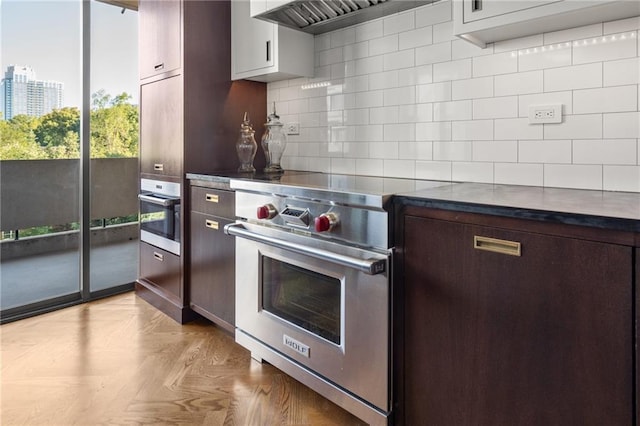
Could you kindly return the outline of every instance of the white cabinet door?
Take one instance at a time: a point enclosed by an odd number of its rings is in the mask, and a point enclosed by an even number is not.
[[[454,34],[483,48],[488,43],[597,23],[611,21],[640,15],[640,0],[591,0],[587,1],[567,0],[453,0],[453,18]]]
[[[251,17],[251,3],[245,0],[232,0],[231,5],[232,30],[231,35],[232,59],[232,80],[245,79],[267,82],[299,77],[313,77],[314,59],[314,36]]]

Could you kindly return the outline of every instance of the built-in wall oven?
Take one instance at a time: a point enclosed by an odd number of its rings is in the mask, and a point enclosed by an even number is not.
[[[141,191],[139,195],[140,215],[140,240],[174,254],[180,255],[180,183],[148,179],[142,178],[141,183]]]
[[[303,191],[292,197],[276,186],[265,188],[267,193],[245,192],[247,182],[236,182],[236,213],[240,220],[226,227],[225,232],[236,237],[236,341],[250,350],[254,358],[269,362],[370,424],[387,424],[391,409],[390,347],[391,263],[392,252],[388,247],[388,220],[386,211],[368,206],[348,204],[348,196],[338,203],[333,192],[331,200],[319,200],[326,193]]]

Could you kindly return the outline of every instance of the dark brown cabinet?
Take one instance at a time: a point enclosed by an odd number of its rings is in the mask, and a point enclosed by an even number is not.
[[[235,147],[244,113],[248,113],[259,141],[264,130],[263,124],[267,116],[266,84],[249,81],[231,81],[231,1],[141,0],[139,7],[140,88],[140,173],[143,178],[166,180],[181,184],[183,199],[181,205],[181,234],[183,238],[179,262],[181,273],[179,277],[180,297],[176,300],[173,294],[147,277],[139,279],[136,286],[137,293],[177,321],[184,322],[195,316],[190,308],[185,276],[190,257],[188,235],[190,212],[187,201],[189,185],[185,173],[214,174],[220,171],[237,169],[238,163]],[[255,168],[262,169],[265,163],[264,155],[260,149],[254,162]]]
[[[181,273],[180,260],[179,256],[153,246],[144,242],[140,242],[140,279],[145,281],[148,287],[151,287],[154,291],[163,293],[175,303],[179,303],[182,297]]]
[[[183,165],[183,125],[182,102],[182,76],[178,75],[155,82],[141,85],[140,101],[140,138],[143,142],[140,146],[140,172],[153,175],[181,177]]]
[[[167,1],[151,0],[139,0],[138,4],[139,18],[139,33],[144,36],[140,37],[139,53],[139,66],[140,80],[150,77],[180,68],[181,64],[181,2],[176,0]]]
[[[396,347],[400,356],[396,364],[398,380],[399,408],[398,425],[632,425],[634,416],[634,316],[633,237],[628,238],[629,245],[608,241],[607,231],[580,234],[580,227],[530,225],[529,221],[513,219],[508,220],[409,207],[400,218],[402,241],[400,255],[403,283],[397,291],[400,332]]]
[[[196,312],[233,333],[235,325],[235,238],[225,234],[223,230],[224,226],[234,221],[235,201],[234,192],[201,187],[191,186],[191,193],[190,240],[189,295],[190,307]]]

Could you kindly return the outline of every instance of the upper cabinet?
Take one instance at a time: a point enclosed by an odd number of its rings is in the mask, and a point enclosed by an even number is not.
[[[513,1],[495,0],[453,0],[454,34],[481,47],[485,47],[487,43],[576,27],[595,23],[615,20],[640,15],[640,1],[627,1],[597,0],[583,1],[561,0],[517,0]]]
[[[251,18],[251,10],[254,5],[246,0],[233,0],[231,4],[232,26],[231,42],[232,50],[232,80],[244,79],[264,82],[268,82],[299,77],[312,77],[314,65],[314,39],[312,35],[300,32],[274,24]],[[267,4],[262,0],[263,8]]]
[[[139,46],[140,50],[139,59],[139,65],[140,79],[143,79],[181,68],[181,1],[139,1]]]

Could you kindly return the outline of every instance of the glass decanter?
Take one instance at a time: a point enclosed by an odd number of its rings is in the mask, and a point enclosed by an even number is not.
[[[265,124],[266,129],[262,139],[261,144],[265,153],[267,164],[264,170],[265,172],[269,173],[284,172],[280,164],[282,156],[286,146],[286,135],[284,129],[284,124],[279,119],[280,117],[276,114],[275,103],[274,101],[273,108],[273,113],[269,115]]]
[[[236,144],[236,149],[240,164],[238,171],[241,172],[256,172],[253,163],[257,149],[257,143],[254,137],[255,132],[252,127],[249,121],[247,112],[245,112],[243,121],[240,128],[240,134]]]

